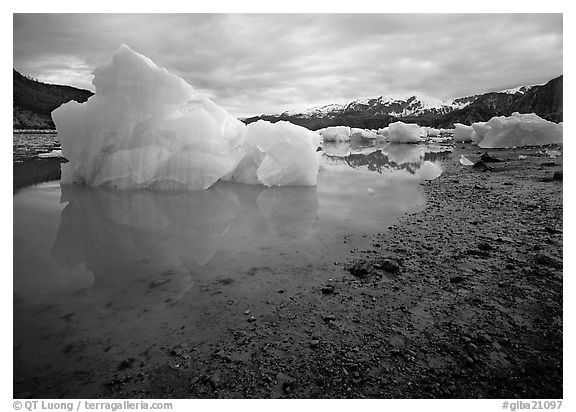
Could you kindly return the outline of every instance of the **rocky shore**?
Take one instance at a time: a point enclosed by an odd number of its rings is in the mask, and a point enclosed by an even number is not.
[[[364,240],[369,247],[352,248],[349,255],[312,277],[318,280],[312,287],[289,289],[276,285],[261,286],[270,289],[265,301],[254,300],[240,322],[227,316],[224,307],[218,315],[218,332],[213,332],[212,314],[180,331],[167,330],[145,352],[127,350],[115,369],[84,371],[72,385],[67,376],[49,378],[50,386],[37,382],[36,393],[30,393],[30,381],[15,382],[15,396],[48,397],[199,398],[562,398],[563,321],[562,250],[562,155],[552,159],[543,148],[496,149],[485,151],[469,144],[456,144],[453,156],[443,163],[444,173],[437,179],[421,185],[428,202],[423,210],[405,216],[398,224]],[[486,151],[485,160],[476,167],[460,165],[460,154],[476,163]]]

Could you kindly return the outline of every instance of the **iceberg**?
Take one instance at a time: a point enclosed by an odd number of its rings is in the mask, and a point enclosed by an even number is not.
[[[428,137],[437,137],[440,135],[441,131],[432,127],[428,127],[426,128]]]
[[[358,128],[351,128],[350,138],[371,139],[375,139],[379,136],[370,130]]]
[[[312,133],[296,125],[260,126],[252,129],[254,135],[249,139],[247,126],[235,118],[179,77],[158,66],[148,58],[122,45],[114,55],[111,62],[95,69],[93,83],[97,92],[83,104],[72,101],[61,106],[51,113],[62,145],[62,154],[69,162],[62,165],[62,184],[81,184],[122,189],[181,189],[188,190],[207,189],[219,180],[227,180],[266,185],[315,184],[318,168],[311,159]],[[297,174],[293,167],[312,167]],[[264,136],[258,130],[269,132],[270,136]]]
[[[256,170],[256,175],[259,182],[267,186],[316,186],[320,160],[322,152],[317,152],[321,139],[319,134],[297,125],[284,121],[273,123],[262,120],[247,125],[247,139],[248,145],[254,145],[263,155],[261,161]],[[243,183],[251,183],[238,180]],[[252,169],[254,164],[250,163]]]
[[[459,123],[455,123],[454,125],[455,127],[453,135],[453,140],[456,142],[471,142],[472,140],[472,132],[475,130],[470,126]]]
[[[471,125],[473,131],[471,134],[471,139],[473,143],[477,144],[484,138],[486,134],[486,133],[492,128],[485,123],[487,122],[476,122]]]
[[[327,127],[316,131],[322,138],[323,142],[340,142],[349,141],[351,133],[351,128],[347,126],[330,126],[332,127]]]
[[[485,130],[483,137],[478,143],[478,146],[482,148],[501,148],[531,146],[538,146],[542,145],[562,143],[563,139],[563,123],[558,124],[541,118],[534,113],[528,114],[521,114],[517,112],[508,117],[493,117],[482,126]]]
[[[399,121],[392,123],[388,126],[388,133],[389,141],[393,143],[416,143],[421,141],[420,135],[421,137],[420,127],[416,124],[407,124]]]
[[[388,127],[385,127],[377,130],[377,134],[381,136],[386,137],[388,136]]]

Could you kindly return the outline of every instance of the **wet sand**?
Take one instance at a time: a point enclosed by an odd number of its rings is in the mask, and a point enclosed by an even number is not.
[[[121,348],[102,344],[104,363],[90,366],[81,361],[91,349],[88,342],[74,342],[59,348],[60,356],[70,356],[72,368],[64,374],[56,368],[35,374],[43,379],[22,376],[15,367],[14,397],[197,398],[344,398],[562,398],[562,181],[552,179],[554,172],[562,170],[562,158],[552,159],[533,148],[486,151],[504,162],[486,164],[494,170],[485,171],[459,165],[460,153],[475,162],[485,150],[469,145],[457,145],[452,156],[443,163],[444,173],[437,179],[421,186],[427,200],[426,207],[403,217],[396,226],[379,228],[375,236],[355,232],[341,238],[342,248],[348,254],[324,266],[304,266],[283,284],[267,282],[268,267],[255,267],[249,275],[255,280],[247,290],[236,287],[234,279],[212,278],[202,284],[204,294],[181,310],[195,311],[193,316],[147,324],[150,334],[126,337]],[[526,160],[517,160],[520,154],[528,156]],[[73,314],[66,321],[74,322]]]

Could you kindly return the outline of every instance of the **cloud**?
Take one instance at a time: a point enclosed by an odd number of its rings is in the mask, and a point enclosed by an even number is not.
[[[391,93],[404,94],[414,92],[441,98],[448,98],[528,84],[542,83],[562,73],[562,14],[224,14],[38,14],[14,14],[14,67],[25,74],[47,81],[92,89],[90,72],[99,65],[106,63],[119,45],[123,42],[212,96],[214,100],[238,116],[277,112]]]

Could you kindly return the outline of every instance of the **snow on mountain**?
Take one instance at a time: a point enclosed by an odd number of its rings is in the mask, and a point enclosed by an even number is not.
[[[303,111],[294,110],[286,111],[280,114],[275,114],[272,116],[291,116],[305,118],[314,118],[331,117],[341,113],[346,113],[358,111],[366,112],[376,115],[388,115],[398,117],[412,117],[430,114],[435,115],[443,115],[452,111],[462,109],[476,100],[481,95],[475,95],[443,100],[424,95],[401,95],[393,94],[384,96],[364,98],[360,98],[344,104],[330,104],[312,107]],[[523,95],[535,86],[531,86],[521,86],[496,92],[514,95]]]
[[[456,109],[460,109],[471,103],[478,96],[472,96],[461,98],[442,100],[433,97],[422,95],[413,95],[409,96],[395,95],[370,98],[365,98],[357,99],[346,104],[331,104],[313,107],[303,111],[286,111],[277,115],[305,117],[305,118],[330,116],[345,112],[363,111],[378,115],[384,114],[399,117],[417,116],[424,114],[437,114],[441,115]]]
[[[524,94],[531,89],[537,85],[533,85],[529,86],[519,86],[514,88],[502,90],[497,93],[516,94]]]

